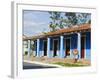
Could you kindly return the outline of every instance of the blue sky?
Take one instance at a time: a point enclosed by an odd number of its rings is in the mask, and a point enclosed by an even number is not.
[[[48,12],[38,11],[30,11],[26,10],[25,12],[24,10],[24,16],[23,14],[24,21],[23,19],[24,27],[24,31],[23,31],[26,36],[33,36],[45,31],[49,31],[50,15]]]
[[[23,34],[27,36],[33,36],[43,33],[41,32],[46,32],[50,31],[49,25],[51,21],[50,16],[50,14],[48,12],[44,11],[38,11],[24,10],[23,13]],[[67,17],[64,17],[64,13],[63,11],[62,15],[65,19]],[[92,17],[90,16],[86,18],[88,19],[86,20],[88,20]],[[78,12],[77,14],[79,14]],[[81,22],[80,20],[79,22]]]

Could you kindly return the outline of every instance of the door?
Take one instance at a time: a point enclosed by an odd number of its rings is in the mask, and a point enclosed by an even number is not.
[[[70,55],[70,39],[65,39],[65,55],[68,56]]]
[[[44,56],[47,56],[47,41],[44,41]]]
[[[85,39],[86,41],[85,36],[82,36],[81,39],[81,58],[84,58],[85,56]]]

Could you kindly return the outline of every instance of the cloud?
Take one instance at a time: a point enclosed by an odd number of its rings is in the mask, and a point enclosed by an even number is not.
[[[46,32],[49,31],[49,27],[48,27],[50,20],[48,12],[36,11],[24,11],[23,22],[24,26],[23,24],[23,31],[25,35],[32,36],[40,33],[44,31]]]
[[[24,28],[23,26],[24,30],[24,34],[30,36],[31,36],[41,33],[45,30],[45,31],[49,31],[48,23],[44,22],[38,22],[28,21],[24,21]]]
[[[34,26],[39,26],[47,24],[48,23],[42,22],[36,22],[30,21],[26,20],[28,21],[24,21],[24,25],[25,27],[29,26],[28,27],[33,26],[36,27]]]

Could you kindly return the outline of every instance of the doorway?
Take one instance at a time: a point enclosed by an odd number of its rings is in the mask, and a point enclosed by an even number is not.
[[[84,58],[85,56],[85,48],[86,38],[87,37],[83,36],[81,38],[81,58]]]
[[[65,39],[65,56],[70,56],[70,37],[69,39]]]
[[[44,56],[47,56],[47,41],[44,41]]]
[[[54,40],[53,44],[54,46],[54,56],[53,54],[54,57],[57,56],[57,52],[58,44],[58,40]]]

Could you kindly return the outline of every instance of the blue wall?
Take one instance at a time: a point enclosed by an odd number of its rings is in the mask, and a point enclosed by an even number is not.
[[[71,58],[75,57],[74,56],[72,52],[74,49],[77,49],[77,42],[78,38],[77,34],[72,34],[71,37]]]
[[[51,37],[50,40],[51,41],[50,44],[50,50],[53,50],[53,40],[56,39],[57,39],[59,44],[60,44],[60,38],[58,37]],[[58,51],[60,49],[60,45],[57,49]]]
[[[40,39],[40,49],[38,50],[43,51],[44,46],[43,41],[43,39]]]
[[[88,32],[86,34],[86,59],[91,59],[91,34],[92,33]]]
[[[86,54],[85,52],[86,57],[84,58],[89,59],[91,59],[91,34],[92,33],[88,32],[86,34],[85,32],[86,38]],[[70,57],[73,58],[73,54],[72,53],[73,49],[77,49],[77,36],[78,38],[77,34],[70,34],[72,35],[68,35],[64,36],[64,39],[70,37],[71,39],[71,48],[70,49],[71,53]],[[59,46],[57,50],[60,50],[60,36],[56,37],[54,37],[50,38],[50,50],[53,51],[53,39],[59,39]],[[38,50],[43,51],[43,39],[40,39],[40,49]],[[63,43],[63,51],[64,49],[63,58],[65,55],[65,48],[64,44],[66,43]],[[61,54],[60,52],[59,54]],[[35,44],[36,46],[36,43]],[[36,51],[36,48],[35,49]],[[40,54],[41,54],[41,53],[40,52]],[[59,55],[59,57],[60,57],[60,56]]]
[[[77,49],[77,34],[73,34],[72,36],[71,34],[71,50],[76,49]]]

